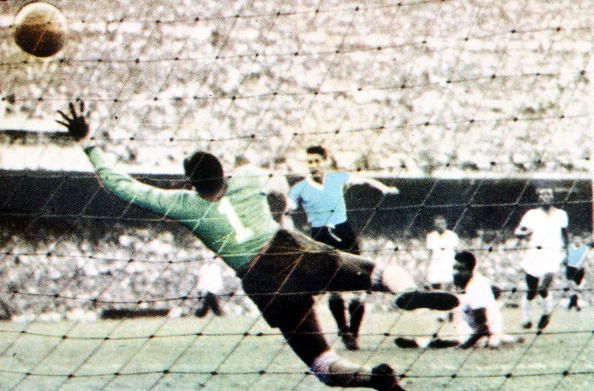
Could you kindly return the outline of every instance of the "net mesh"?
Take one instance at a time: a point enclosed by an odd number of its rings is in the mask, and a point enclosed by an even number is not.
[[[593,373],[592,279],[588,273],[578,288],[583,310],[567,312],[566,302],[572,292],[562,270],[550,291],[555,299],[551,325],[543,331],[521,329],[519,305],[526,289],[519,263],[526,245],[516,241],[512,232],[525,211],[538,205],[532,189],[544,180],[555,189],[557,206],[569,212],[572,242],[591,242],[592,186],[591,84],[594,5],[589,1],[454,1],[264,1],[202,2],[57,0],[52,2],[66,17],[68,29],[65,48],[55,56],[43,59],[25,54],[12,40],[14,16],[27,1],[0,2],[0,110],[1,246],[0,299],[6,320],[0,324],[0,379],[6,389],[52,388],[133,389],[320,389],[324,387],[294,355],[277,330],[268,327],[243,292],[233,272],[217,259],[224,285],[218,295],[226,316],[191,316],[206,296],[200,282],[201,266],[217,258],[181,227],[161,216],[148,215],[107,195],[98,185],[88,161],[54,121],[70,101],[83,100],[89,109],[95,143],[116,155],[120,170],[136,173],[141,180],[167,188],[181,185],[182,159],[196,149],[209,150],[231,168],[246,162],[264,168],[266,178],[291,183],[307,174],[303,153],[308,145],[326,145],[340,170],[371,176],[399,187],[400,195],[380,195],[366,187],[352,187],[347,194],[348,217],[362,239],[364,255],[384,264],[395,263],[408,270],[419,284],[424,284],[429,253],[424,239],[436,214],[445,215],[450,229],[460,234],[461,247],[477,254],[480,271],[501,288],[506,332],[523,336],[526,342],[504,350],[400,350],[392,342],[397,335],[421,338],[456,336],[460,330],[430,313],[404,313],[394,308],[392,295],[368,294],[359,352],[343,352],[355,361],[371,365],[385,360],[394,366],[406,388],[587,389]],[[325,305],[319,306],[326,336],[338,351],[343,349]],[[292,216],[297,229],[306,229],[303,210]]]

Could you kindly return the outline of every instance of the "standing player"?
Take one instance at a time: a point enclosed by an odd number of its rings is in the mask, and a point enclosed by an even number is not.
[[[218,296],[221,292],[223,288],[223,279],[221,274],[221,270],[219,265],[215,263],[213,259],[209,259],[199,268],[198,281],[198,286],[202,292],[203,300],[202,306],[195,311],[195,316],[200,317],[206,316],[210,309],[217,316],[223,316],[223,311]]]
[[[552,298],[548,291],[555,273],[559,272],[560,266],[566,256],[568,241],[568,217],[566,212],[553,206],[554,192],[551,187],[538,187],[536,191],[540,207],[528,210],[524,215],[514,233],[519,238],[529,240],[526,252],[521,266],[525,273],[527,292],[522,301],[523,317],[522,327],[528,329],[532,327],[531,314],[531,301],[539,294],[543,301],[543,313],[537,326],[540,331],[548,325],[553,307]]]
[[[434,218],[434,230],[427,235],[426,240],[426,246],[431,253],[431,257],[427,271],[427,280],[432,289],[442,289],[453,282],[453,273],[454,257],[459,244],[459,238],[457,234],[447,228],[447,222],[444,216],[439,215]]]
[[[333,165],[333,160],[323,146],[311,146],[306,149],[307,164],[309,171],[309,176],[294,185],[289,192],[290,208],[295,209],[298,204],[302,205],[311,229],[310,236],[316,240],[344,251],[360,255],[360,244],[347,218],[346,204],[344,195],[345,186],[355,184],[367,184],[379,190],[384,194],[397,194],[398,190],[371,178],[365,178],[344,172],[330,171]],[[329,300],[329,308],[336,321],[340,335],[347,349],[352,350],[358,350],[357,338],[365,310],[364,303],[358,295],[353,295],[348,308],[351,322],[347,326],[345,301],[338,293],[331,293]]]
[[[565,272],[567,286],[566,289],[571,292],[568,304],[568,311],[573,308],[577,311],[581,311],[581,308],[579,304],[579,300],[578,291],[585,275],[585,262],[589,254],[590,246],[584,244],[579,246],[574,243],[571,243],[568,248],[566,267],[566,274]]]
[[[471,348],[483,337],[488,338],[487,345],[491,348],[496,348],[503,344],[522,342],[521,338],[503,334],[503,319],[494,292],[494,288],[489,280],[476,270],[476,259],[472,253],[466,251],[455,254],[454,277],[454,283],[458,289],[462,290],[459,309],[464,320],[464,327],[467,331],[461,339],[451,340],[443,340],[435,337],[423,343],[419,341],[405,338],[396,338],[395,342],[397,346],[405,348],[421,347],[426,348],[445,348],[457,346],[463,349]]]
[[[453,281],[453,273],[454,257],[459,244],[459,238],[457,234],[447,228],[447,221],[443,215],[438,215],[434,217],[434,230],[427,234],[426,241],[426,245],[431,254],[429,264],[427,270],[427,282],[432,289],[441,289],[450,288]],[[443,315],[439,315],[437,320],[442,322],[446,319]],[[453,317],[453,313],[449,313],[447,319],[452,321]]]
[[[88,145],[85,150],[103,186],[123,201],[179,222],[188,228],[209,248],[223,259],[236,273],[242,281],[244,291],[258,307],[270,327],[278,327],[293,350],[321,381],[330,386],[373,388],[379,390],[400,390],[392,368],[385,363],[370,369],[354,364],[338,356],[327,344],[313,308],[313,294],[329,291],[375,290],[396,292],[399,288],[390,277],[389,268],[382,269],[372,262],[358,256],[341,252],[298,233],[281,229],[272,217],[261,181],[264,177],[246,172],[227,178],[218,159],[209,153],[196,152],[184,160],[184,170],[195,191],[161,189],[139,182],[128,175],[114,171],[100,148]],[[411,310],[429,305],[432,309],[449,310],[458,304],[457,297],[444,293],[432,293],[410,292],[400,296],[396,302],[403,309]],[[86,141],[89,130],[82,101],[78,114],[74,104],[70,104],[70,116],[58,110],[62,118],[58,122],[67,128],[73,139]]]

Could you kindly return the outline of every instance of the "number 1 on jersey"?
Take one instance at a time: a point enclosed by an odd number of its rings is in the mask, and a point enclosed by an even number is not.
[[[235,239],[238,244],[242,243],[252,238],[254,233],[251,229],[247,228],[243,225],[236,212],[229,200],[224,196],[219,203],[218,211],[222,214],[226,216],[230,224],[235,232]]]

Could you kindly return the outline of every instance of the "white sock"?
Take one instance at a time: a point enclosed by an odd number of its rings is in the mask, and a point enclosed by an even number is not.
[[[551,294],[548,294],[550,295],[543,299],[543,310],[545,315],[549,315],[552,312],[553,308],[553,300]]]
[[[419,338],[415,340],[415,341],[419,347],[424,349],[425,348],[429,345],[432,340],[431,338],[423,337],[419,337]]]
[[[526,298],[528,297],[524,296],[523,295],[522,301],[522,305],[523,323],[526,323],[531,321],[531,301]]]
[[[311,367],[312,372],[325,384],[329,384],[330,380],[330,368],[331,364],[335,362],[338,358],[336,352],[330,349],[319,355],[314,361]]]
[[[382,276],[383,274],[384,268],[383,264],[377,263],[376,263],[372,273],[371,278],[372,287],[381,288],[379,289],[383,288]]]

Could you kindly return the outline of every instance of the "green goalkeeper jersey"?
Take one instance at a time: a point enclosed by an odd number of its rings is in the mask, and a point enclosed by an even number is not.
[[[126,202],[139,206],[152,212],[178,221],[186,226],[210,249],[223,258],[228,265],[236,270],[251,260],[272,238],[279,227],[272,217],[269,207],[261,176],[247,173],[227,179],[228,189],[221,200],[214,202],[204,200],[195,191],[161,189],[142,183],[127,175],[114,171],[107,162],[104,154],[99,148],[90,147],[85,150],[105,188]]]

